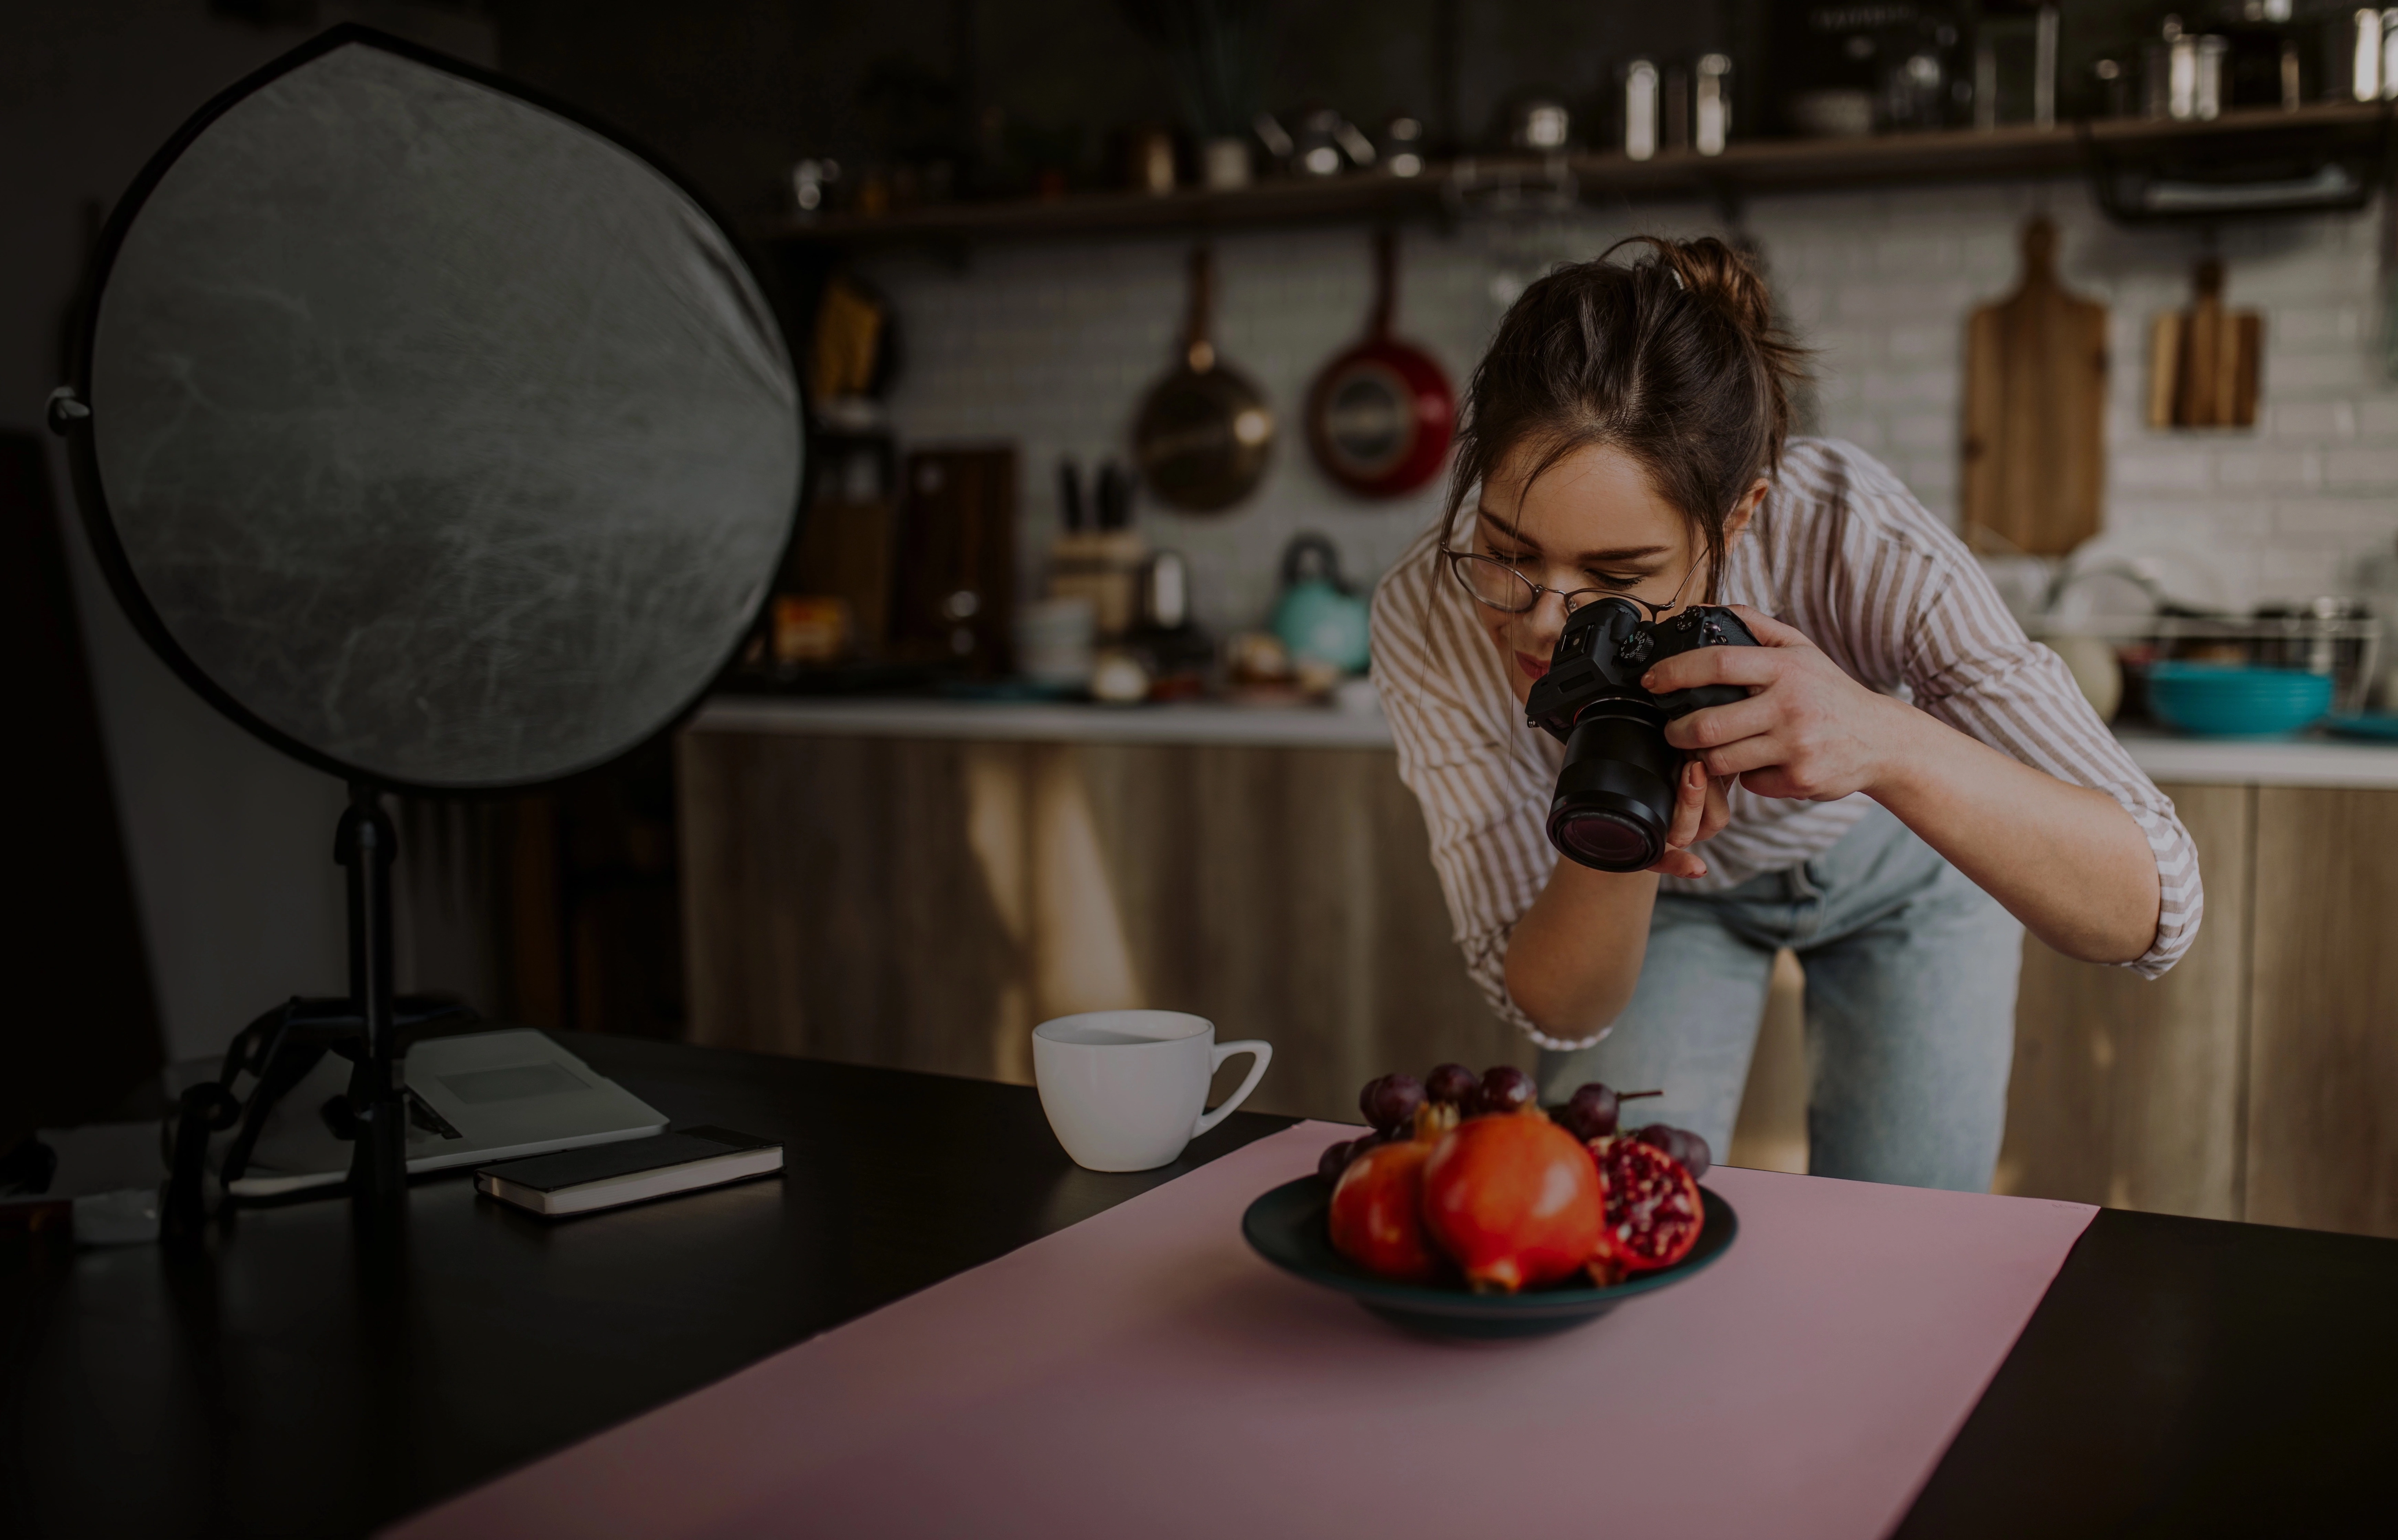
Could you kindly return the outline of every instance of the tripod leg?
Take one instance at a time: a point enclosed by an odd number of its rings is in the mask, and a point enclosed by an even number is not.
[[[356,781],[337,835],[336,858],[347,871],[351,993],[365,1029],[364,1050],[356,1061],[349,1096],[357,1128],[350,1181],[354,1197],[388,1199],[405,1192],[406,1111],[400,1089],[392,970],[391,864],[397,854],[396,831],[373,786]]]
[[[240,1106],[223,1086],[212,1081],[187,1087],[181,1095],[167,1201],[159,1221],[161,1239],[169,1242],[195,1241],[204,1234],[209,1217],[204,1184],[209,1134],[231,1126],[240,1114]]]

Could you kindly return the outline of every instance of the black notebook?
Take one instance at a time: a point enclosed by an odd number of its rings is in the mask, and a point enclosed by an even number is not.
[[[586,1212],[772,1173],[784,1168],[784,1149],[779,1142],[713,1127],[697,1128],[495,1164],[475,1171],[477,1191],[535,1213],[556,1215]]]

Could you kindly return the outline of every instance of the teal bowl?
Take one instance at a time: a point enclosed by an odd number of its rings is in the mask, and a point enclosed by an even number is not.
[[[1508,1338],[1551,1334],[1594,1320],[1627,1300],[1681,1282],[1712,1263],[1731,1248],[1738,1234],[1738,1219],[1731,1207],[1711,1189],[1700,1188],[1704,1216],[1702,1232],[1690,1255],[1672,1267],[1636,1276],[1610,1287],[1554,1287],[1511,1294],[1476,1294],[1463,1288],[1418,1285],[1381,1277],[1347,1261],[1330,1244],[1327,1223],[1330,1183],[1312,1175],[1274,1188],[1253,1201],[1242,1219],[1245,1238],[1266,1261],[1304,1280],[1349,1295],[1372,1313],[1412,1331],[1444,1337]]]
[[[2150,709],[2164,723],[2198,737],[2285,738],[2328,715],[2334,686],[2330,676],[2302,670],[2202,663],[2162,662],[2150,666],[2147,681]]]

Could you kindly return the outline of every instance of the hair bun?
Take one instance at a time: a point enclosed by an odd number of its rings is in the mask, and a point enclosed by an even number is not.
[[[1660,240],[1654,243],[1658,260],[1691,294],[1711,300],[1726,308],[1745,331],[1759,338],[1773,329],[1770,291],[1755,263],[1745,254],[1716,236],[1705,236],[1688,241]]]

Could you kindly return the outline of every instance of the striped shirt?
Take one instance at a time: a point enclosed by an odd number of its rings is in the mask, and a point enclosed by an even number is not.
[[[2194,845],[2172,806],[2089,708],[2057,654],[2028,639],[1966,547],[1876,460],[1843,441],[1800,439],[1788,443],[1779,476],[1747,528],[1727,552],[1719,601],[1748,604],[1798,628],[1859,682],[1910,701],[1942,722],[2061,780],[2104,791],[2130,812],[2155,854],[2162,894],[2159,927],[2149,952],[2127,966],[2146,978],[2162,974],[2187,951],[2200,925],[2203,897]],[[1423,807],[1435,861],[1470,974],[1500,1014],[1544,1047],[1572,1048],[1596,1042],[1546,1036],[1508,997],[1502,969],[1512,930],[1543,891],[1556,858],[1543,830],[1563,747],[1526,721],[1472,600],[1447,573],[1431,531],[1397,561],[1375,591],[1372,618],[1373,670],[1396,738],[1399,772]],[[1704,845],[1707,877],[1663,880],[1664,891],[1705,894],[1801,864],[1833,846],[1868,810],[1862,794],[1823,803],[1763,798],[1733,784],[1729,825]]]

